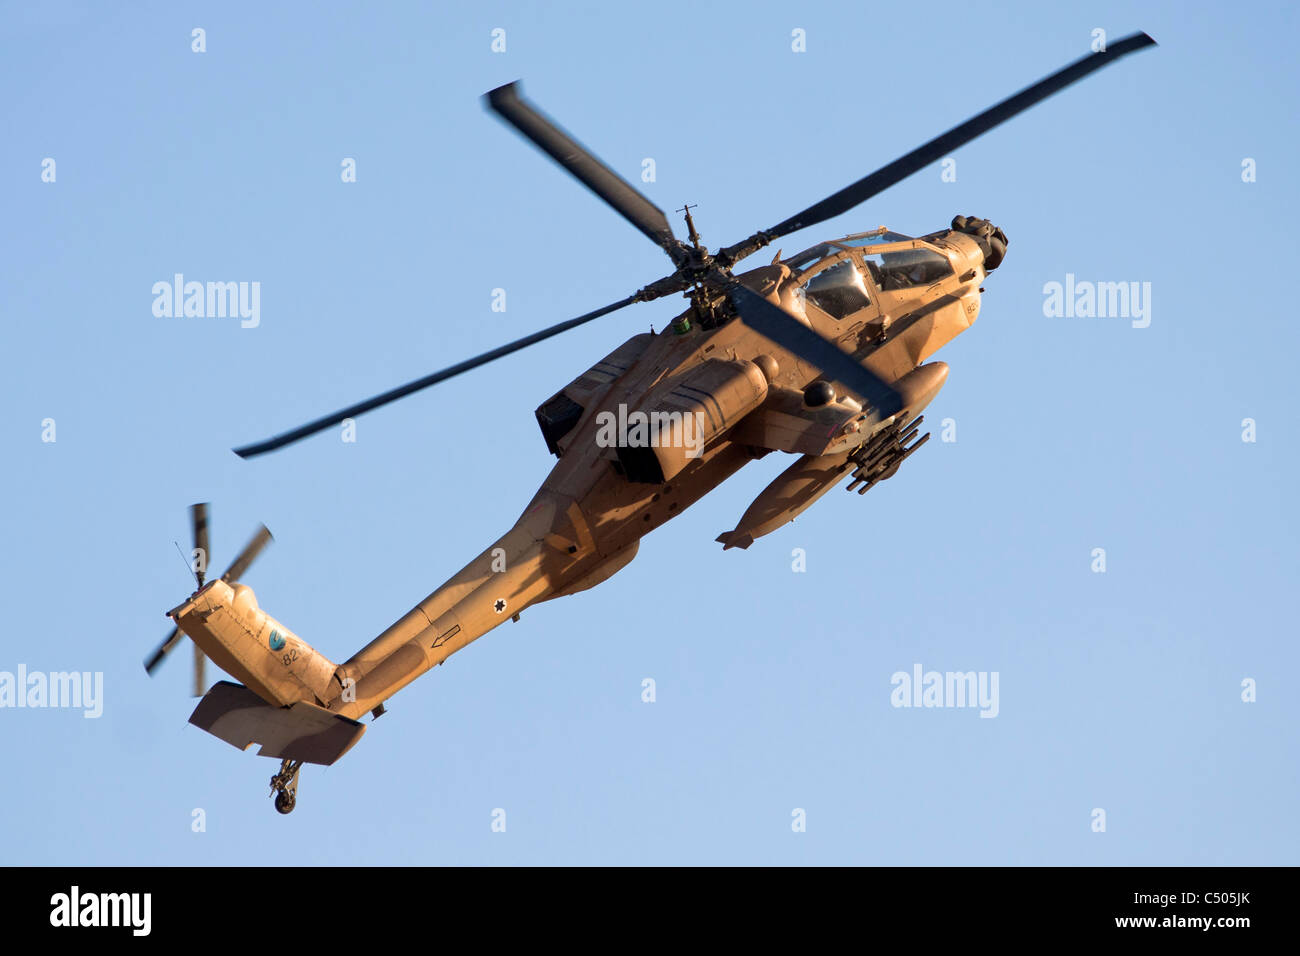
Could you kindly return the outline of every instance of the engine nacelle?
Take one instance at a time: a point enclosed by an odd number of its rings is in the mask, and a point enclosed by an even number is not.
[[[704,448],[766,401],[769,385],[761,369],[752,361],[711,359],[692,368],[662,388],[654,390],[640,409],[604,413],[614,434],[596,438],[602,444],[613,444],[628,481],[660,484],[671,480],[701,454]]]
[[[651,333],[641,333],[629,339],[566,386],[536,409],[535,414],[549,451],[559,457],[563,454],[569,435],[580,420],[586,407],[596,393],[626,373],[655,338]]]

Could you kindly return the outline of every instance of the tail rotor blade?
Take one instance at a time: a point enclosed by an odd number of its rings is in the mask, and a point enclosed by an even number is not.
[[[205,692],[205,662],[206,658],[204,653],[197,644],[193,645],[194,657],[194,687],[193,696],[198,697],[202,697]]]
[[[273,539],[272,535],[264,525],[260,525],[259,529],[220,579],[227,582],[237,581],[244,575],[251,564],[260,553]]]
[[[259,554],[274,539],[265,525],[260,525],[257,531],[221,578],[228,582],[235,581],[242,577]],[[207,506],[204,502],[191,506],[195,546],[202,554],[200,566],[206,567],[208,542],[207,517]],[[165,639],[145,661],[146,672],[152,676],[154,672],[186,635],[174,626]],[[206,655],[197,645],[193,645],[193,675],[195,696],[202,696],[205,691],[205,669]],[[196,569],[201,588],[203,583],[203,572]]]
[[[209,543],[207,509],[207,503],[195,503],[190,508],[193,533],[192,538],[197,555],[192,555],[192,560],[196,561],[197,567],[192,566],[197,579],[198,587],[202,589],[206,576],[206,569],[209,553]]]
[[[175,647],[179,643],[183,636],[182,632],[174,626],[168,635],[145,662],[145,671],[151,676],[165,658]]]

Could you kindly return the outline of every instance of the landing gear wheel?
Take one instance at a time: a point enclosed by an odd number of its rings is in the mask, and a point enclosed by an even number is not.
[[[293,811],[296,804],[296,795],[301,761],[295,761],[285,758],[282,762],[280,771],[271,778],[270,785],[275,796],[274,802],[275,808],[280,814],[287,814]]]

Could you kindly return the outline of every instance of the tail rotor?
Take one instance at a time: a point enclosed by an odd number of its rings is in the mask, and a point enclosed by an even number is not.
[[[209,553],[208,503],[195,503],[190,509],[193,549],[191,553],[190,566],[196,580],[196,592],[205,587]],[[241,578],[261,552],[274,539],[265,525],[260,525],[258,530],[221,577],[223,581],[229,582]],[[164,660],[185,636],[176,626],[144,662],[146,672],[152,677]],[[198,645],[193,646],[193,693],[195,697],[203,696],[206,689],[205,671],[206,657]]]

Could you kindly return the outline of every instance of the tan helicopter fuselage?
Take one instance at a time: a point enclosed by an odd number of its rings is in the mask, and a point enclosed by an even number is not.
[[[329,707],[353,718],[373,708],[414,679],[499,624],[541,601],[585,590],[607,579],[634,558],[640,538],[676,516],[763,451],[737,436],[747,415],[760,408],[758,377],[771,395],[779,388],[801,391],[821,373],[733,319],[712,330],[693,327],[682,335],[670,329],[634,337],[574,382],[569,391],[586,400],[579,422],[558,441],[561,457],[515,525],[456,575],[339,668],[340,676],[356,680],[356,700],[330,702]],[[780,262],[741,274],[739,281],[800,316],[887,381],[898,382],[974,321],[978,314],[984,257],[969,236],[951,233],[898,244],[840,248],[796,274]],[[654,408],[710,360],[748,365],[753,369],[727,396],[704,398],[707,413],[722,419],[720,434],[678,473],[660,484],[630,481],[616,449],[598,441],[601,411],[607,423],[625,410]],[[849,258],[861,264],[861,255],[920,244],[936,249],[952,262],[952,275],[928,286],[891,291],[872,288],[871,304],[856,314],[835,320],[798,292],[803,281]],[[934,387],[914,396],[909,412],[915,415],[941,386],[946,367],[940,368]],[[771,382],[760,373],[776,366]]]
[[[886,422],[842,388],[821,408],[807,408],[801,397],[821,372],[732,318],[711,328],[688,311],[661,333],[634,336],[537,410],[547,443],[560,459],[512,528],[388,629],[338,667],[258,610],[249,589],[209,589],[201,621],[195,597],[175,611],[177,623],[222,667],[277,707],[300,699],[354,719],[382,704],[400,689],[483,634],[539,602],[582,591],[602,582],[633,560],[642,537],[680,513],[747,463],[775,449],[803,454],[758,498],[735,533],[742,546],[789,521],[839,481],[849,453]],[[936,350],[971,325],[978,313],[985,262],[978,244],[964,233],[944,232],[921,238],[854,246],[850,237],[796,257],[746,272],[738,280],[801,319],[899,390],[906,408],[890,419],[916,415],[942,387],[948,368],[942,363],[923,364]],[[947,274],[935,281],[892,288],[863,257],[920,250],[948,261]],[[837,318],[817,304],[816,277],[847,261],[861,278],[867,304]],[[626,423],[637,412],[679,415],[652,446],[609,440],[612,422]],[[240,648],[202,622],[237,614],[240,606],[259,616],[229,627],[240,634]],[[238,593],[229,612],[213,606]],[[686,415],[699,425],[694,435],[686,433]],[[558,408],[565,414],[548,418],[545,410]]]

